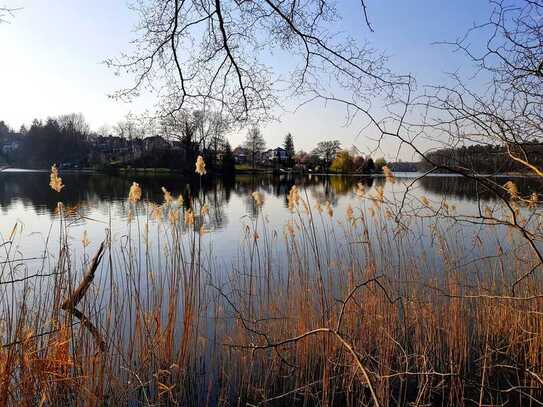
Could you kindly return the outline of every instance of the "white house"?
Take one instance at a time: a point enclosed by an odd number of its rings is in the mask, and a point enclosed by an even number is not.
[[[9,154],[14,152],[18,150],[20,146],[20,142],[16,140],[12,140],[5,143],[2,146],[2,153],[5,154]]]
[[[267,160],[272,161],[283,162],[287,160],[288,159],[287,152],[286,150],[280,147],[276,147],[278,148],[268,150],[265,152],[265,156]]]

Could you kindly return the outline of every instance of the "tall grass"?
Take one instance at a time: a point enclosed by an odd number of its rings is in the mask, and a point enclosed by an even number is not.
[[[263,194],[253,193],[258,216],[242,225],[238,253],[228,262],[205,250],[207,206],[198,196],[185,203],[164,190],[164,203],[145,202],[137,183],[130,188],[130,213],[125,234],[117,238],[104,236],[105,249],[92,280],[79,302],[72,302],[80,315],[61,305],[72,300],[93,262],[93,252],[76,259],[70,234],[70,209],[59,205],[57,254],[46,253],[36,273],[20,270],[26,262],[10,251],[18,237],[16,230],[0,245],[6,260],[0,264],[2,279],[0,373],[0,405],[178,405],[407,405],[514,405],[543,403],[543,296],[541,277],[533,272],[534,254],[511,227],[508,247],[498,240],[474,238],[473,250],[466,254],[465,235],[451,232],[453,209],[440,204],[441,217],[426,198],[415,204],[418,216],[398,219],[396,202],[387,202],[381,188],[371,195],[360,186],[353,194],[359,200],[344,213],[337,213],[328,202],[311,202],[303,187],[291,189],[283,226],[270,225]],[[497,222],[487,222],[486,228],[504,228]],[[433,240],[433,245],[422,244],[421,238]]]

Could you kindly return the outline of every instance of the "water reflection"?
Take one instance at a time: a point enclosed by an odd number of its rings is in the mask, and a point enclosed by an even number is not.
[[[369,192],[372,187],[384,186],[384,178],[312,175],[303,177],[263,175],[259,176],[243,175],[230,178],[223,178],[208,176],[200,178],[184,178],[169,174],[136,174],[116,175],[73,173],[62,174],[65,187],[60,194],[51,191],[48,185],[50,175],[45,172],[1,172],[0,177],[0,210],[5,216],[16,206],[22,206],[25,210],[32,209],[38,214],[54,216],[58,201],[62,201],[66,207],[76,207],[79,213],[84,215],[90,210],[105,214],[110,213],[112,206],[116,212],[116,216],[125,217],[128,210],[126,203],[128,189],[133,181],[138,182],[143,190],[143,199],[161,204],[163,197],[161,187],[167,188],[174,196],[183,195],[185,207],[189,207],[195,201],[208,205],[213,228],[222,229],[229,221],[229,214],[240,208],[229,208],[229,203],[234,195],[243,202],[245,214],[252,216],[257,215],[257,209],[251,196],[252,191],[260,190],[269,198],[274,197],[283,207],[287,206],[288,192],[294,184],[299,185],[312,201],[328,202],[335,207],[341,197],[350,196],[358,183],[362,183]],[[487,200],[492,198],[479,183],[467,181],[463,178],[448,176],[430,176],[419,180],[420,193],[466,201]],[[522,193],[541,192],[541,182],[534,178],[514,178]],[[416,174],[399,178],[394,188],[401,190],[403,185],[412,181]],[[502,185],[508,180],[504,178],[496,181]]]
[[[302,198],[308,198],[312,206],[318,201],[322,204],[328,202],[333,206],[338,234],[342,232],[340,221],[345,219],[348,207],[366,207],[369,215],[373,216],[372,204],[365,206],[365,201],[357,200],[354,191],[358,183],[362,183],[368,196],[375,196],[376,189],[384,186],[385,197],[400,199],[401,194],[417,175],[399,176],[395,184],[386,183],[383,177],[350,177],[313,175],[305,177],[264,175],[260,176],[243,175],[231,178],[220,178],[212,176],[185,178],[169,174],[125,174],[115,175],[71,173],[60,174],[66,187],[59,194],[49,188],[49,173],[1,172],[0,177],[0,239],[8,236],[17,222],[24,238],[19,241],[17,249],[27,257],[38,256],[43,247],[58,240],[58,218],[56,214],[57,203],[61,200],[67,209],[73,208],[73,215],[69,223],[72,248],[82,250],[81,239],[84,233],[92,243],[89,252],[110,233],[113,240],[124,239],[131,229],[136,233],[142,232],[147,219],[156,224],[151,213],[142,209],[138,213],[138,223],[127,223],[130,207],[127,201],[129,188],[133,181],[140,183],[144,200],[159,204],[164,200],[161,187],[165,187],[176,198],[182,193],[184,208],[209,206],[204,225],[198,211],[193,227],[198,231],[202,225],[205,231],[205,249],[226,264],[234,260],[247,226],[258,213],[262,212],[276,235],[280,235],[289,217],[287,195],[294,184],[299,185]],[[420,206],[419,199],[423,195],[433,202],[439,202],[444,198],[457,208],[457,213],[476,214],[478,210],[478,200],[487,201],[491,198],[480,191],[482,187],[458,177],[444,176],[432,176],[419,181],[409,193],[415,208]],[[450,229],[448,233],[469,246],[475,240],[471,238],[481,232],[463,223],[455,235]],[[421,224],[414,235],[420,247],[412,249],[420,251],[432,245],[434,240]],[[522,193],[541,192],[539,180],[538,179],[514,179]],[[261,192],[265,202],[263,209],[258,209],[251,195],[255,190]],[[161,228],[152,224],[150,234],[151,240],[160,237]],[[370,223],[370,234],[378,234],[382,231]],[[501,184],[507,182],[505,178],[497,181]],[[166,210],[162,218],[167,220]],[[386,212],[377,212],[378,217]],[[466,253],[473,249],[467,246]],[[54,246],[50,253],[56,253]]]
[[[422,187],[426,192],[447,197],[451,197],[462,200],[473,201],[481,200],[485,201],[497,199],[496,195],[491,192],[480,183],[474,181],[470,181],[465,178],[457,176],[439,176],[430,176],[422,178],[419,182]],[[529,195],[534,192],[539,193],[543,192],[543,185],[541,180],[536,177],[515,177],[511,178],[505,177],[489,177],[489,180],[499,185],[503,185],[510,180],[516,184],[521,194],[525,195]],[[507,194],[503,191],[505,197]]]
[[[126,200],[129,187],[133,181],[138,182],[143,190],[143,199],[160,203],[164,197],[160,187],[164,187],[175,196],[182,194],[187,208],[193,200],[201,201],[218,210],[229,202],[232,194],[249,197],[252,192],[258,190],[282,199],[286,206],[288,192],[294,184],[305,186],[313,198],[334,203],[338,197],[350,193],[358,181],[371,188],[375,179],[368,178],[312,176],[306,177],[270,176],[272,175],[256,176],[244,175],[231,178],[205,177],[201,178],[185,178],[169,175],[114,175],[92,174],[63,174],[63,180],[66,187],[59,193],[55,193],[48,188],[49,176],[46,172],[3,172],[0,176],[0,210],[6,212],[16,203],[21,203],[26,207],[32,207],[36,212],[54,214],[58,202],[62,201],[67,207],[99,207],[102,202],[121,202]]]

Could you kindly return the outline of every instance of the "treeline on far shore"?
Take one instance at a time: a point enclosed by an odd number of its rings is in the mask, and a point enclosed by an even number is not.
[[[528,167],[519,160],[528,162],[540,168],[543,166],[543,144],[536,141],[508,146],[487,144],[483,145],[479,144],[454,148],[443,148],[426,153],[426,158],[417,163],[417,171],[424,172],[430,170],[438,165],[446,168],[438,168],[438,172],[447,172],[455,169],[483,174],[524,173],[528,173]],[[514,157],[520,158],[520,160],[512,159]]]
[[[45,169],[54,164],[63,169],[93,169],[109,171],[120,171],[134,169],[164,169],[193,174],[196,157],[200,155],[204,158],[208,171],[214,173],[290,171],[303,172],[372,174],[381,172],[385,164],[394,172],[426,172],[437,167],[436,172],[467,171],[483,174],[525,173],[529,170],[521,161],[531,162],[539,168],[543,167],[543,145],[535,141],[510,146],[477,144],[428,151],[419,162],[406,162],[402,161],[386,162],[384,158],[375,159],[362,153],[355,147],[346,150],[337,139],[318,142],[312,151],[295,150],[294,137],[291,133],[286,135],[279,146],[268,148],[260,130],[256,127],[249,128],[245,141],[234,149],[224,135],[225,129],[217,124],[216,116],[194,112],[185,118],[179,135],[162,129],[161,136],[154,132],[137,127],[132,123],[120,123],[112,134],[92,132],[82,114],[70,114],[48,119],[44,122],[35,119],[29,129],[24,126],[16,132],[0,120],[0,166],[10,166]],[[202,127],[208,129],[202,133]]]
[[[363,154],[356,148],[345,149],[339,140],[324,140],[319,142],[308,152],[295,148],[295,140],[291,132],[280,138],[275,146],[268,146],[258,126],[250,126],[243,142],[233,149],[226,136],[229,126],[222,121],[219,115],[212,112],[195,111],[182,117],[173,125],[164,125],[151,128],[138,127],[134,122],[119,123],[115,128],[92,132],[82,113],[73,113],[43,120],[34,120],[29,128],[22,126],[19,131],[12,130],[5,122],[0,121],[0,166],[11,166],[27,168],[44,169],[56,164],[59,169],[93,169],[115,171],[135,169],[163,169],[194,174],[194,163],[199,155],[205,160],[207,171],[213,173],[290,171],[301,172],[373,174],[381,171],[386,162],[383,158],[373,159],[369,154]]]

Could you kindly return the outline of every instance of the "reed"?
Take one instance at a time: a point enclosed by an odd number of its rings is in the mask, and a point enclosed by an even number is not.
[[[147,202],[140,187],[134,182],[126,200],[133,218],[126,226],[126,234],[117,240],[109,233],[96,255],[77,258],[71,237],[70,208],[60,208],[55,227],[58,232],[55,253],[47,252],[37,272],[20,277],[17,268],[24,263],[11,249],[22,236],[15,229],[1,245],[5,261],[0,265],[3,296],[0,307],[2,347],[0,351],[0,405],[176,405],[378,405],[541,404],[543,400],[543,295],[541,278],[533,269],[538,260],[518,229],[499,222],[486,222],[485,228],[510,228],[510,244],[475,242],[476,255],[465,253],[464,235],[449,233],[453,218],[435,215],[453,210],[424,198],[415,216],[398,218],[398,201],[388,201],[381,188],[371,193],[360,186],[353,193],[359,200],[344,213],[335,212],[328,202],[311,202],[302,185],[289,192],[284,224],[279,229],[267,221],[265,199],[261,192],[252,193],[258,214],[242,227],[238,255],[229,263],[205,251],[207,205],[198,197],[176,199],[164,188],[164,203]],[[434,246],[420,244],[421,233],[432,237]]]

